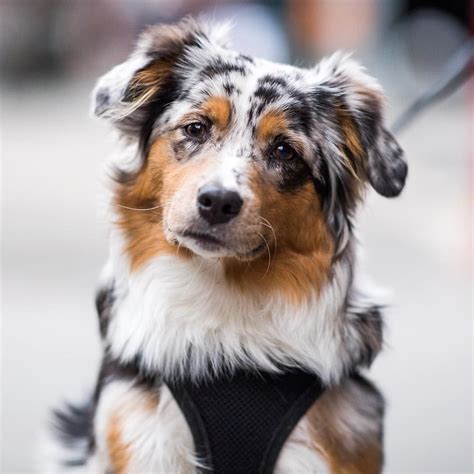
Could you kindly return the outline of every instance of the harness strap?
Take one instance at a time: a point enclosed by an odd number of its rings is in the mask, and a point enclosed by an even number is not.
[[[222,375],[205,381],[195,382],[185,380],[165,381],[170,389],[185,417],[193,435],[196,453],[201,463],[205,466],[200,472],[220,474],[269,474],[273,472],[279,453],[285,441],[302,416],[324,391],[323,383],[316,375],[297,370],[277,374],[240,370],[231,375]]]

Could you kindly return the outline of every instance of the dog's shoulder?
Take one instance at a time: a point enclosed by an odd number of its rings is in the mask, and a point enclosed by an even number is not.
[[[383,396],[375,386],[362,375],[356,374],[347,378],[337,385],[327,390],[320,399],[316,401],[306,415],[311,440],[314,445],[324,456],[329,465],[338,473],[351,474],[376,474],[382,472],[383,458],[383,422],[385,403]]]

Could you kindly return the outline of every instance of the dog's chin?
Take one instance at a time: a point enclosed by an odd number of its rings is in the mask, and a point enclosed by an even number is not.
[[[186,248],[195,254],[207,259],[224,258],[233,258],[244,261],[250,261],[257,258],[267,251],[267,245],[265,241],[261,240],[261,242],[252,247],[244,246],[240,246],[217,237],[209,233],[201,232],[196,232],[189,230],[174,233],[171,239],[174,243],[177,241],[179,245]]]

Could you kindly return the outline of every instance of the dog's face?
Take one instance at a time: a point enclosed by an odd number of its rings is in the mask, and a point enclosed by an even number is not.
[[[384,126],[382,114],[383,96],[378,85],[347,57],[336,55],[312,69],[302,69],[247,57],[220,45],[219,32],[186,20],[175,26],[158,26],[145,32],[135,53],[125,62],[100,79],[95,91],[95,113],[111,120],[128,141],[138,140],[140,152],[129,169],[119,168],[116,202],[121,208],[120,223],[129,239],[129,251],[138,265],[156,253],[184,248],[188,253],[239,261],[265,261],[267,253],[281,252],[294,255],[312,255],[327,272],[334,257],[344,251],[351,233],[350,217],[368,182],[384,196],[396,196],[404,186],[406,167],[400,148]],[[142,212],[132,209],[151,209]]]
[[[252,113],[260,104],[259,98],[273,77],[261,79],[258,65],[249,62],[247,75],[233,83],[234,90],[228,91],[225,75],[212,75],[207,81],[197,82],[190,88],[187,100],[176,100],[159,123],[155,125],[148,160],[160,185],[155,186],[156,201],[163,205],[163,227],[168,243],[176,242],[202,256],[219,257],[234,257],[244,260],[253,260],[273,246],[278,235],[284,239],[285,220],[289,212],[296,213],[303,224],[305,213],[318,213],[318,199],[311,182],[311,171],[302,156],[309,148],[308,138],[296,124],[292,125],[290,110],[284,112],[277,104],[253,118]],[[288,97],[282,97],[283,101],[288,106]],[[252,85],[250,90],[245,90],[246,85]]]

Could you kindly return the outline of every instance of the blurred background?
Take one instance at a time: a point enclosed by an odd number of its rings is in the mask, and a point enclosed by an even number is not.
[[[311,66],[324,55],[340,48],[352,50],[387,90],[389,123],[436,80],[446,62],[470,36],[469,24],[474,25],[472,8],[466,0],[276,0],[270,1],[148,0],[0,0],[0,148],[2,160],[2,308],[1,385],[2,473],[37,471],[36,449],[41,431],[47,424],[48,409],[66,398],[78,399],[89,390],[95,378],[99,356],[98,330],[93,304],[95,281],[107,254],[106,220],[101,216],[101,162],[111,148],[106,126],[88,117],[89,94],[97,77],[127,56],[139,31],[147,24],[173,21],[188,13],[234,20],[233,45],[241,51],[278,61]],[[401,198],[388,201],[371,193],[358,225],[366,254],[366,266],[376,282],[392,291],[392,305],[387,315],[386,349],[375,363],[370,375],[384,391],[388,404],[386,423],[386,473],[472,473],[472,268],[471,251],[474,85],[472,80],[422,114],[398,136],[410,164],[408,185]]]

